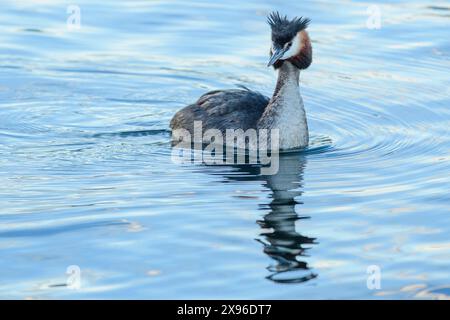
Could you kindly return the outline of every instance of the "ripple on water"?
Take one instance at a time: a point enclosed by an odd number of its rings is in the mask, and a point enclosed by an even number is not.
[[[315,63],[301,75],[301,88],[311,131],[310,147],[300,152],[296,150],[280,154],[280,171],[274,176],[261,176],[257,166],[223,166],[181,165],[171,162],[169,119],[178,109],[196,100],[204,91],[241,85],[270,95],[274,84],[273,71],[263,67],[267,57],[267,29],[264,16],[268,10],[256,2],[188,5],[184,3],[102,2],[101,6],[82,0],[83,28],[78,32],[67,32],[59,27],[61,14],[59,1],[31,5],[9,1],[0,15],[6,26],[0,35],[4,48],[0,49],[0,200],[2,204],[0,238],[3,259],[0,297],[151,298],[386,298],[448,299],[448,238],[450,222],[448,218],[450,157],[450,146],[448,6],[398,3],[383,7],[383,24],[380,30],[366,29],[366,4],[350,3],[344,13],[340,1],[329,1],[324,12],[322,3],[284,3],[279,10],[313,17],[310,32],[314,40]],[[64,274],[68,265],[79,264],[86,278],[81,291],[66,290]],[[365,289],[368,265],[380,265],[383,290],[378,293]]]

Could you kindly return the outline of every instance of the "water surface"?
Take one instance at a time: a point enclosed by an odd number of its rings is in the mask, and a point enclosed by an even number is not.
[[[35,1],[4,1],[0,14],[0,270],[0,297],[20,299],[133,298],[255,298],[286,299],[353,298],[450,298],[450,108],[450,7],[447,2],[432,4],[419,1],[377,2],[381,11],[381,29],[367,28],[367,8],[374,3],[359,1],[246,1],[209,2],[205,1],[76,1],[81,10],[81,30],[67,29],[67,2],[57,0]],[[273,70],[266,67],[270,38],[264,15],[274,9],[311,18],[310,34],[313,41],[314,62],[301,76],[301,88],[313,141],[308,151],[282,155],[278,175],[261,176],[257,167],[182,165],[171,162],[168,123],[174,113],[206,91],[243,85],[271,96],[276,77]],[[367,267],[375,265],[381,269],[381,289],[371,291],[367,286]],[[81,289],[68,288],[66,270],[73,264],[81,269]]]

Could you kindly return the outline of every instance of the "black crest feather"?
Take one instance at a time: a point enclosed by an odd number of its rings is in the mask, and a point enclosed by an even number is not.
[[[282,16],[278,11],[269,14],[267,21],[270,26],[272,30],[272,41],[279,46],[283,46],[287,42],[291,40],[298,32],[307,28],[310,22],[310,18],[296,17],[291,20],[288,19],[286,15]]]

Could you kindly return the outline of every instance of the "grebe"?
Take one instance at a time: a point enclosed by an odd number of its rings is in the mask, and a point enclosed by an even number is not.
[[[194,121],[201,121],[204,130],[213,129],[220,130],[223,134],[228,129],[241,129],[245,131],[249,129],[279,129],[279,146],[282,150],[307,147],[309,141],[308,126],[304,107],[299,88],[299,78],[300,70],[308,68],[312,61],[312,49],[310,40],[306,28],[311,20],[302,17],[288,20],[287,16],[282,16],[277,12],[273,12],[268,17],[267,21],[271,28],[271,33],[272,44],[270,52],[271,56],[268,65],[279,71],[277,83],[271,99],[248,89],[215,90],[202,95],[197,102],[182,109],[175,114],[170,123],[171,130],[184,129],[193,134],[194,130]]]

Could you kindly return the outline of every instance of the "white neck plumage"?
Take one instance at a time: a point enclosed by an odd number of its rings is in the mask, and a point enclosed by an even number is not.
[[[258,128],[273,129],[278,129],[280,138],[279,144],[281,149],[288,149],[303,148],[308,145],[309,137],[306,115],[302,99],[299,89],[299,78],[300,70],[286,59],[279,69],[277,84],[273,95],[263,114],[258,122]]]

